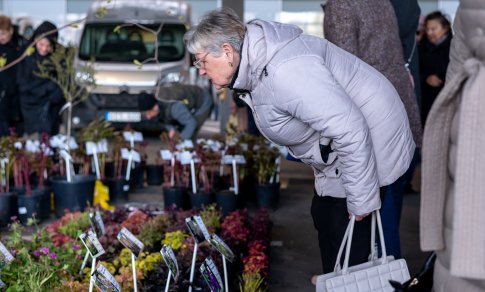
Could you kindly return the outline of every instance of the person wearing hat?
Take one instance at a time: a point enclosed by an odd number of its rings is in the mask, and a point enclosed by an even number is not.
[[[156,118],[168,129],[171,137],[173,136],[176,130],[180,130],[180,135],[182,140],[193,139],[200,128],[209,115],[213,105],[213,100],[209,93],[205,90],[197,86],[191,85],[184,85],[176,83],[168,86],[162,86],[158,88],[157,98],[153,94],[141,93],[138,97],[138,101],[139,109],[145,118],[149,120]]]
[[[19,65],[17,78],[20,92],[20,100],[21,108],[24,119],[24,130],[26,135],[39,134],[45,132],[50,135],[56,135],[59,131],[60,118],[59,112],[65,101],[62,91],[56,83],[49,79],[39,77],[33,73],[39,71],[38,65],[48,58],[55,49],[57,42],[58,35],[57,28],[54,24],[48,21],[44,21],[34,32],[32,39],[34,43],[35,51],[23,60]]]
[[[18,89],[16,76],[17,74],[17,66],[13,66],[5,70],[0,71],[0,136],[5,136],[9,134],[9,128],[13,126],[15,127],[21,120]],[[5,61],[6,66],[20,57],[26,44],[26,40],[15,31],[10,18],[0,14],[0,55]],[[20,128],[16,130],[19,132]]]

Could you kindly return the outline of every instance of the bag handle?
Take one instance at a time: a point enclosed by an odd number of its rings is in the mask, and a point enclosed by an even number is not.
[[[346,250],[345,254],[344,263],[342,270],[342,274],[348,274],[348,265],[353,232],[354,227],[355,223],[355,215],[351,215],[351,218],[348,225],[338,252],[337,258],[334,270],[335,272],[340,271],[340,264],[341,258],[343,251],[344,246],[346,246]],[[381,257],[382,263],[387,263],[387,252],[385,246],[381,219],[379,210],[377,210],[372,213],[371,248],[370,260],[377,258],[377,256],[374,248],[375,244],[375,222],[377,221],[380,242],[381,242],[382,255]]]

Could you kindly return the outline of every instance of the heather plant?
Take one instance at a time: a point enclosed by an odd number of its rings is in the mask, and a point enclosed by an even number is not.
[[[135,235],[138,235],[141,231],[144,225],[148,220],[149,220],[150,216],[140,210],[135,210],[129,214],[125,221],[122,222],[120,226],[125,227],[129,230]]]

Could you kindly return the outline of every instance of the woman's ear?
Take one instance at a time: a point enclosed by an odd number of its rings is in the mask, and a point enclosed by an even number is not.
[[[222,46],[222,51],[224,56],[225,54],[228,59],[229,57],[229,61],[232,61],[234,52],[234,48],[228,43],[224,43]]]

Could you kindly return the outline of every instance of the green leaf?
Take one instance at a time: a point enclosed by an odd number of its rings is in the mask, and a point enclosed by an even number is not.
[[[105,7],[100,7],[96,10],[96,14],[97,14],[99,18],[104,18],[104,16],[108,13],[108,9]]]
[[[121,25],[116,26],[113,30],[113,32],[118,33],[120,33],[121,27]]]
[[[27,56],[31,56],[35,51],[35,48],[33,47],[28,47],[26,51]]]
[[[133,63],[138,66],[138,69],[142,69],[143,65],[139,60],[135,59],[134,58]]]
[[[0,68],[2,68],[6,65],[7,61],[8,60],[4,57],[0,57]]]
[[[74,23],[69,25],[69,26],[73,28],[79,28],[79,25]]]

